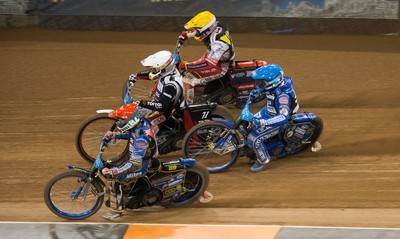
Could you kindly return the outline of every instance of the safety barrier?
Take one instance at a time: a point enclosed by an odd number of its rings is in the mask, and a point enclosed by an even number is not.
[[[81,239],[95,238],[130,239],[169,239],[203,239],[207,238],[218,239],[261,239],[315,239],[338,238],[367,239],[383,239],[400,238],[400,229],[392,228],[368,228],[334,227],[300,227],[269,225],[209,225],[173,224],[124,224],[64,223],[30,223],[26,222],[20,223],[4,222],[0,224],[0,230],[5,238],[27,238],[56,239],[68,238]]]

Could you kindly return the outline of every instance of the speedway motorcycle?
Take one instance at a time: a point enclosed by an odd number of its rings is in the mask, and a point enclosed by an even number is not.
[[[241,113],[233,123],[220,119],[209,122],[204,122],[193,127],[185,136],[182,143],[182,149],[184,157],[192,157],[206,166],[210,173],[216,173],[224,171],[228,169],[236,162],[238,158],[244,156],[248,158],[250,162],[255,159],[255,152],[248,147],[246,138],[252,127],[253,116],[250,110],[251,101],[248,99]],[[292,115],[289,120],[284,131],[279,135],[266,140],[265,142],[268,146],[268,151],[271,157],[281,158],[293,155],[301,152],[311,147],[311,151],[316,152],[321,149],[321,144],[317,141],[323,130],[323,122],[321,118],[312,113],[306,112],[302,113],[297,113]]]
[[[249,95],[251,90],[255,87],[255,81],[250,77],[249,73],[254,70],[267,64],[267,62],[263,60],[245,60],[243,61],[234,61],[231,65],[226,75],[219,79],[210,82],[205,85],[199,85],[194,88],[195,93],[194,100],[194,104],[202,104],[208,102],[214,102],[220,105],[232,104],[239,108],[243,108]],[[265,105],[266,100],[262,95],[254,100],[253,104],[255,107]],[[183,42],[178,40],[175,49],[175,54],[179,54]],[[149,72],[143,71],[138,73],[138,78],[147,79]],[[122,98],[124,98],[128,83],[128,81],[124,83],[122,91]],[[150,94],[155,93],[156,87],[155,85]],[[181,74],[185,75],[184,70]]]
[[[128,183],[121,183],[123,194],[123,201],[126,209],[135,209],[157,205],[168,208],[184,206],[192,203],[199,199],[201,201],[206,192],[209,182],[209,174],[206,167],[192,159],[188,158],[164,163],[154,158],[146,176],[134,179]],[[87,218],[95,214],[104,205],[111,208],[115,203],[110,194],[115,187],[116,179],[112,177],[106,177],[101,173],[101,169],[105,166],[110,167],[114,165],[112,162],[104,160],[102,156],[108,144],[107,140],[102,140],[100,147],[100,151],[97,156],[90,169],[81,168],[76,166],[68,166],[69,170],[61,173],[50,179],[45,188],[44,193],[44,199],[47,206],[54,214],[65,219],[78,220]]]
[[[156,135],[156,139],[160,156],[161,155],[176,151],[181,150],[181,142],[187,131],[200,122],[213,120],[217,118],[221,118],[233,122],[234,119],[231,112],[226,108],[215,103],[207,103],[203,104],[189,105],[181,109],[174,112],[162,125]],[[83,159],[91,163],[95,162],[99,143],[103,135],[116,121],[129,119],[132,115],[129,105],[133,100],[130,94],[130,89],[126,88],[123,100],[123,105],[115,110],[108,109],[98,110],[96,114],[92,116],[83,122],[76,133],[75,144],[78,152]],[[124,139],[114,139],[109,142],[107,152],[102,156],[107,160],[115,162],[119,162],[128,156],[129,141]]]

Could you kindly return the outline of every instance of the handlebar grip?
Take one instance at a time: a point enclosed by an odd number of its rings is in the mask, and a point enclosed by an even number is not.
[[[184,43],[183,40],[179,39],[176,44],[175,52],[178,53],[179,53],[179,50],[180,48],[183,44]]]

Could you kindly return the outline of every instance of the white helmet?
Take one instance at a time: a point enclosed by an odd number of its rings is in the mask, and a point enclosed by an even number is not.
[[[143,66],[152,68],[152,70],[148,77],[152,80],[155,80],[164,76],[170,73],[175,69],[176,65],[177,61],[178,63],[177,55],[165,50],[163,50],[155,53],[142,60],[141,63]]]

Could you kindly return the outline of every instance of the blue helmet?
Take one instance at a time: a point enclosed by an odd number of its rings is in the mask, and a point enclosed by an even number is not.
[[[284,78],[283,75],[283,71],[280,66],[281,65],[275,64],[269,64],[261,67],[251,72],[250,71],[250,75],[256,82],[256,87],[261,89],[262,90],[269,90],[274,88],[278,86],[282,83]]]

